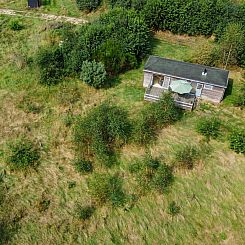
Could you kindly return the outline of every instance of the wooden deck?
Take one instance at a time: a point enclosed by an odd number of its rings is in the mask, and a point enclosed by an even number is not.
[[[186,94],[182,95],[175,93],[173,93],[173,96],[176,106],[181,108],[184,109],[191,110],[194,108],[196,100],[196,96],[193,94]],[[166,92],[168,91],[162,88],[153,86],[149,86],[146,90],[144,97],[145,100],[151,101],[155,102],[160,100],[161,97],[164,92]]]

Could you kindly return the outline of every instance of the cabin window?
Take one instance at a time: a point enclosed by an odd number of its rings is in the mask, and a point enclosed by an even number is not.
[[[213,86],[211,85],[206,84],[205,83],[204,88],[208,90],[213,90]]]

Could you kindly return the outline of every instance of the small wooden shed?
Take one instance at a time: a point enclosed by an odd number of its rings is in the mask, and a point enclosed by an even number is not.
[[[41,0],[28,0],[28,7],[31,8],[37,8],[41,6]]]

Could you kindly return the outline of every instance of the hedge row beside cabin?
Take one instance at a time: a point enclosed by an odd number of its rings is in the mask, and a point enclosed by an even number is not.
[[[197,64],[193,64],[191,63],[162,58],[155,56],[150,56],[144,67],[144,78],[143,85],[146,89],[145,99],[154,101],[155,100],[159,100],[162,93],[170,90],[171,83],[174,81],[184,81],[190,83],[192,88],[190,92],[186,94],[182,94],[174,93],[174,97],[180,102],[176,104],[185,109],[192,109],[195,103],[196,99],[204,99],[216,103],[220,103],[223,98],[226,89],[228,85],[228,79],[229,71]],[[192,108],[185,108],[190,107]]]

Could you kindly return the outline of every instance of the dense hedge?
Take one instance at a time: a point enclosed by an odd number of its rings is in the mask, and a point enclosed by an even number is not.
[[[63,45],[63,51],[65,58],[65,63],[69,72],[74,73],[80,72],[84,60],[90,61],[94,60],[97,62],[102,62],[105,66],[106,72],[112,76],[129,69],[134,68],[137,64],[145,55],[149,53],[151,36],[148,28],[144,21],[143,17],[134,11],[121,9],[115,9],[103,15],[94,23],[83,26],[76,32],[68,32],[64,37],[65,41]]]

